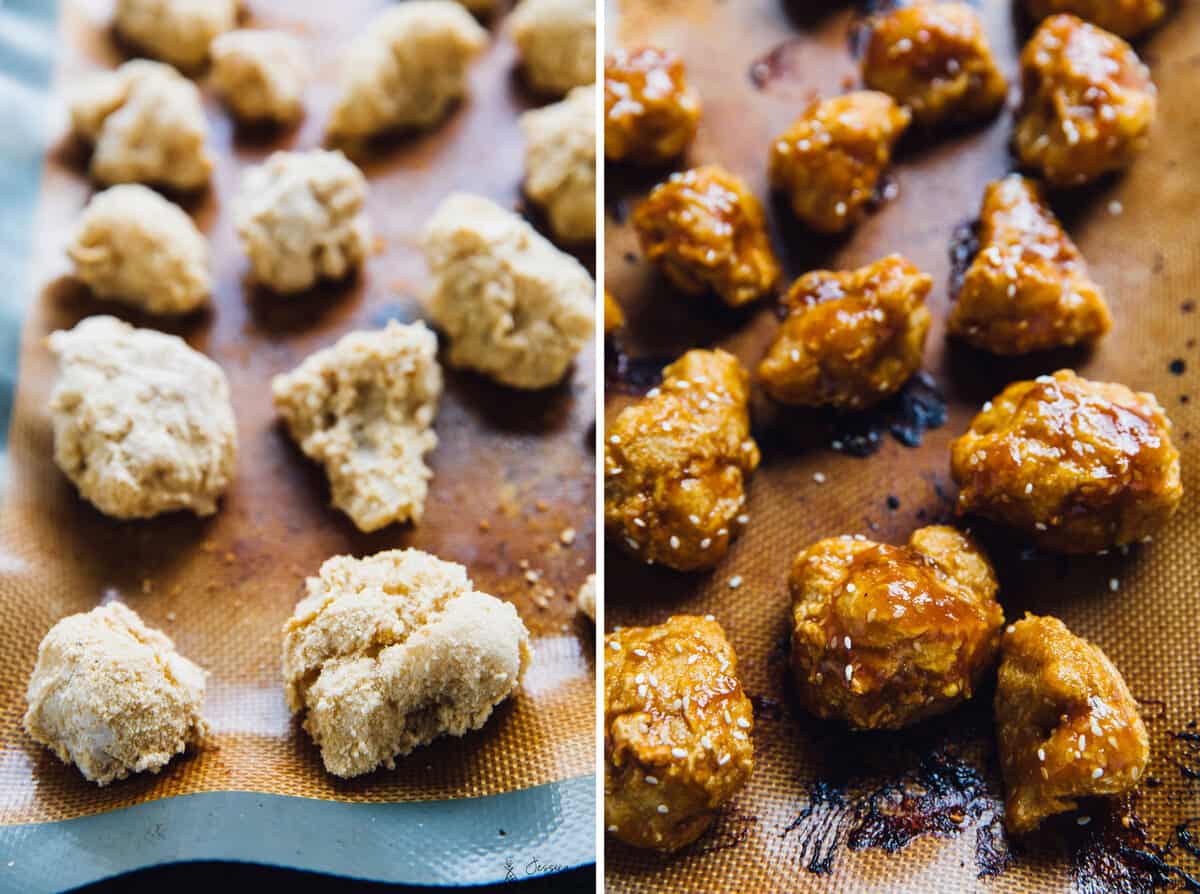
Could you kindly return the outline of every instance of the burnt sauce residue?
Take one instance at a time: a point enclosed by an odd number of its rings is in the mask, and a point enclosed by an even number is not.
[[[607,392],[641,395],[662,383],[662,369],[672,361],[658,357],[630,357],[616,340],[608,338],[605,345],[605,387]]]
[[[1200,892],[1200,881],[1193,870],[1185,869],[1176,863],[1180,856],[1193,860],[1200,855],[1196,853],[1193,830],[1200,817],[1190,818],[1177,825],[1170,840],[1163,844],[1152,842],[1146,826],[1136,812],[1137,798],[1135,793],[1112,803],[1099,805],[1086,825],[1072,825],[1068,834],[1068,846],[1071,856],[1071,876],[1074,890],[1080,894],[1145,894],[1165,890]]]
[[[946,401],[933,379],[927,373],[919,372],[893,397],[866,412],[831,416],[832,430],[830,444],[834,450],[856,457],[867,457],[878,451],[882,445],[884,434],[889,434],[906,447],[919,446],[926,431],[941,427],[946,421]]]

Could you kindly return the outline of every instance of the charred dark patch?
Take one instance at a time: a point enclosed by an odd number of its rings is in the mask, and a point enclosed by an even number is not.
[[[1200,892],[1200,881],[1193,872],[1178,865],[1174,860],[1178,851],[1193,855],[1189,822],[1177,826],[1173,840],[1162,846],[1151,841],[1146,826],[1136,813],[1136,796],[1129,796],[1117,802],[1099,805],[1086,825],[1074,825],[1068,836],[1068,845],[1071,855],[1071,876],[1075,890],[1081,894],[1149,894],[1166,889]]]
[[[785,707],[781,701],[764,695],[751,695],[750,699],[753,709],[754,720],[768,720],[775,721],[782,720],[785,716]]]
[[[635,395],[643,395],[651,389],[661,384],[663,369],[671,360],[657,357],[630,357],[614,339],[607,339],[605,349],[605,383],[607,391]]]
[[[980,250],[980,220],[961,221],[953,230],[949,247],[950,268],[949,295],[952,301],[957,299],[962,287],[966,273]]]
[[[845,791],[841,788],[824,781],[817,781],[810,785],[807,792],[807,803],[798,815],[783,831],[784,836],[797,831],[800,837],[800,858],[808,872],[816,874],[827,874],[831,872],[841,845],[845,839],[845,829],[853,820],[855,809],[847,803]]]
[[[759,822],[756,816],[733,809],[725,813],[713,829],[685,852],[691,855],[709,855],[733,848],[745,842],[748,838],[752,829]]]
[[[1191,780],[1200,779],[1200,733],[1188,728],[1187,730],[1177,731],[1172,734],[1174,746],[1170,760],[1179,770],[1184,779]]]

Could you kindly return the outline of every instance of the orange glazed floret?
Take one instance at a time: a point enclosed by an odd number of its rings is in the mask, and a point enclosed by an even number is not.
[[[620,49],[606,56],[604,88],[605,108],[605,155],[609,160],[651,165],[667,162],[681,155],[695,137],[701,110],[700,100],[687,83],[684,63],[676,54],[664,49],[646,47],[630,51]]]
[[[1125,38],[1134,37],[1148,30],[1161,21],[1169,10],[1165,0],[1027,0],[1026,5],[1032,17],[1037,21],[1058,13],[1070,13],[1099,27]]]

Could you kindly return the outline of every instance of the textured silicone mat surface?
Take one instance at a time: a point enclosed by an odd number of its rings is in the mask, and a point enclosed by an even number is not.
[[[440,442],[430,461],[435,473],[424,522],[363,536],[329,504],[324,472],[301,455],[273,419],[268,380],[347,331],[418,318],[425,274],[416,237],[437,203],[453,189],[476,191],[511,207],[519,204],[524,152],[516,115],[535,103],[522,89],[501,15],[491,26],[493,42],[471,72],[471,97],[440,127],[427,135],[387,140],[357,158],[370,182],[369,212],[379,243],[360,279],[292,299],[275,298],[243,284],[246,268],[228,210],[243,169],[277,149],[319,146],[340,51],[386,3],[352,0],[335,4],[251,2],[249,23],[296,32],[310,47],[314,79],[304,121],[294,132],[272,134],[238,128],[205,88],[205,100],[217,163],[210,190],[187,205],[211,241],[217,283],[212,311],[166,325],[222,365],[231,381],[240,442],[237,478],[215,518],[172,516],[134,524],[109,521],[80,500],[54,465],[45,405],[55,370],[42,341],[47,333],[99,311],[148,322],[90,298],[69,276],[61,253],[69,228],[93,189],[84,174],[87,155],[66,138],[53,145],[47,160],[33,237],[32,295],[23,337],[19,385],[10,434],[9,476],[0,521],[0,824],[69,819],[181,793],[247,791],[353,802],[396,802],[485,796],[588,776],[594,769],[594,676],[592,631],[574,618],[573,595],[594,563],[591,351],[582,354],[568,383],[545,392],[522,394],[450,369],[436,426]],[[467,565],[478,588],[514,602],[534,635],[536,657],[518,696],[500,708],[481,732],[419,750],[395,769],[344,782],[323,773],[317,751],[286,710],[279,677],[280,628],[302,592],[302,580],[334,553],[362,554],[411,545]],[[41,636],[59,617],[119,598],[173,637],[181,652],[212,672],[205,712],[214,730],[208,747],[172,762],[163,772],[97,789],[20,731],[25,686]],[[61,9],[49,126],[65,127],[63,89],[90,70],[113,66],[123,59],[108,30],[108,2],[66,2]]]
[[[1095,352],[1007,362],[947,345],[949,248],[955,227],[976,216],[984,184],[1010,170],[1011,111],[981,129],[905,143],[891,172],[900,192],[844,241],[821,240],[804,231],[777,199],[769,207],[775,244],[792,278],[809,269],[854,267],[898,250],[935,277],[926,367],[949,402],[947,422],[910,449],[885,433],[879,453],[862,460],[830,449],[834,436],[811,415],[781,413],[755,395],[755,430],[765,457],[749,488],[750,525],[720,567],[710,574],[689,576],[634,564],[611,548],[606,552],[607,626],[656,623],[673,613],[715,613],[737,650],[745,686],[755,698],[757,767],[750,782],[705,839],[670,858],[635,851],[610,840],[605,847],[609,891],[706,891],[964,892],[1141,891],[1169,885],[1200,890],[1196,824],[1200,815],[1200,628],[1195,621],[1200,602],[1200,388],[1200,226],[1198,222],[1200,142],[1200,9],[1189,3],[1139,46],[1160,88],[1160,112],[1150,148],[1122,178],[1053,201],[1113,305],[1115,328]],[[1001,599],[1010,620],[1028,610],[1053,614],[1107,650],[1142,703],[1155,748],[1149,778],[1133,804],[1088,804],[1023,841],[1007,842],[995,814],[1002,794],[991,740],[990,686],[965,708],[903,734],[850,736],[801,712],[788,692],[789,609],[785,578],[795,551],[822,537],[849,532],[899,544],[918,526],[950,517],[955,490],[949,476],[948,445],[983,403],[1009,382],[1063,367],[1155,392],[1174,421],[1187,492],[1177,517],[1158,539],[1123,554],[1067,560],[1023,554],[1020,544],[983,532],[1002,579]],[[722,162],[765,198],[768,143],[816,96],[837,94],[858,82],[852,35],[860,12],[846,5],[768,0],[623,0],[615,39],[630,47],[653,42],[680,52],[704,104],[703,125],[685,163]],[[634,175],[608,167],[606,283],[626,309],[630,326],[616,339],[636,377],[692,346],[720,345],[756,365],[777,325],[769,302],[743,313],[723,311],[711,300],[682,297],[642,261],[626,219],[634,203],[667,171]],[[978,3],[1002,68],[1012,76],[1026,25],[1013,19],[1011,2]],[[608,418],[629,401],[629,376],[609,384]]]

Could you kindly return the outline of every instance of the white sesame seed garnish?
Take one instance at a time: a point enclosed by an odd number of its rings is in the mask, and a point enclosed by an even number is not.
[[[618,831],[618,826],[614,824],[607,827],[609,833],[614,833]]]
[[[1027,483],[1023,492],[1027,495],[1031,494],[1033,490],[1033,483]]]
[[[1080,734],[1078,741],[1078,749],[1080,753],[1084,752],[1086,749],[1086,737],[1084,734]]]
[[[738,589],[742,585],[743,581],[742,577],[739,575],[735,575],[728,580],[728,585],[730,589]]]
[[[1035,528],[1039,531],[1046,531],[1047,527],[1044,523],[1040,522],[1035,523]]]
[[[659,804],[657,808],[657,812],[664,815],[668,813],[670,808],[665,804]]]
[[[678,747],[673,748],[671,753],[674,758],[678,759],[682,759],[687,757],[687,753],[685,749]]]
[[[821,472],[817,472],[813,474],[813,481],[819,485],[825,483],[827,479],[825,474]]]
[[[633,650],[633,654],[639,657],[646,657],[648,653],[644,649],[640,648],[636,648]],[[637,682],[642,682],[642,679],[638,679]],[[638,676],[641,677],[641,675]]]
[[[992,401],[988,401],[983,404],[982,409],[983,412],[990,412],[993,406]]]
[[[703,735],[700,740],[700,744],[707,750],[712,750],[713,746],[711,741],[707,735]]]
[[[706,537],[701,540],[700,545],[700,549],[707,549],[711,546],[712,540]]]
[[[740,524],[745,525],[749,522],[750,518],[749,514],[743,513],[736,517],[736,521]]]
[[[727,709],[723,711],[723,718],[726,725],[731,725],[732,721],[731,715]]]
[[[1098,779],[1102,777],[1104,773],[1103,767],[1096,767],[1091,774],[1093,779]]]
[[[646,680],[645,673],[639,673],[635,678],[635,682],[638,684],[644,683]],[[639,650],[635,650],[635,653]],[[644,651],[642,654],[645,655]]]
[[[658,779],[654,776],[648,775],[644,777],[647,785],[656,786],[658,783]]]
[[[853,667],[850,665],[846,665],[844,670],[846,682],[850,682],[853,675]]]
[[[1118,578],[1114,577],[1109,580],[1109,590],[1115,592],[1119,590],[1120,582]]]
[[[698,526],[701,520],[698,515],[694,514],[689,514],[689,520],[693,525]]]
[[[723,766],[728,763],[731,758],[730,754],[725,754],[720,756],[717,762],[719,766]]]
[[[616,641],[609,641],[609,648],[615,651],[620,651],[621,647]]]
[[[1123,211],[1123,206],[1121,202],[1117,200],[1113,200],[1108,205],[1108,210],[1111,216],[1119,216]]]
[[[738,718],[737,723],[738,726],[744,729],[748,729],[750,727],[750,723],[744,718]]]
[[[1046,757],[1046,753],[1044,748],[1038,748],[1037,754],[1039,761],[1045,761]]]
[[[845,202],[838,202],[835,207],[835,211],[836,215],[840,217],[846,215],[847,207]]]
[[[1078,825],[1082,826],[1086,826],[1091,820],[1091,816],[1082,816],[1078,817],[1076,821]]]
[[[794,363],[798,363],[800,359],[800,353],[798,349],[792,349],[789,353],[790,360]]]
[[[845,588],[847,592],[852,593],[856,592],[856,585],[852,582],[846,584]]]
[[[852,647],[852,642],[851,637],[847,635],[844,637],[843,642],[846,650],[850,650]]]
[[[693,654],[688,657],[687,662],[688,666],[694,664],[698,659],[700,655]]]
[[[680,541],[678,537],[673,534],[669,539],[669,544],[671,548],[677,550],[680,546]]]
[[[640,528],[645,528],[646,524],[644,520],[640,517],[636,517],[632,520],[634,525]]]
[[[637,693],[638,697],[643,699],[647,696],[648,689],[647,685],[643,683],[637,687]]]
[[[620,439],[618,435],[614,434],[610,436],[609,441],[610,443],[615,445],[620,443]]]
[[[1015,625],[1009,624],[1006,629],[1006,633],[1011,634],[1015,632]]]
[[[740,741],[744,741],[747,739],[746,734],[738,730],[734,730],[731,735],[734,739]]]
[[[715,621],[715,616],[712,614],[706,614],[703,618],[707,621]]]

